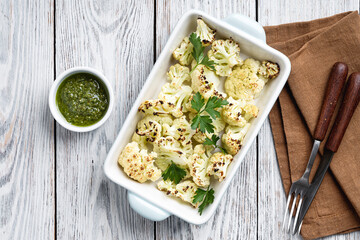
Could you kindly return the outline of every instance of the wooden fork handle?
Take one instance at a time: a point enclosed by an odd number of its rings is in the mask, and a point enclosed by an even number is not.
[[[330,134],[325,146],[325,147],[333,152],[337,151],[347,128],[360,100],[360,72],[351,74],[347,83],[344,98],[336,118]]]
[[[322,141],[325,137],[328,128],[333,114],[338,100],[341,93],[343,87],[345,83],[348,72],[348,67],[345,63],[337,62],[333,66],[330,74],[326,91],[323,104],[321,110],[320,116],[315,130],[314,138],[317,140]]]

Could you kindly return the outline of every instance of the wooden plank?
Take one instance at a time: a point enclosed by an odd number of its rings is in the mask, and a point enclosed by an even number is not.
[[[286,205],[285,195],[282,186],[275,153],[273,145],[273,139],[269,122],[267,121],[262,128],[258,138],[259,150],[258,154],[259,160],[258,167],[259,184],[258,225],[258,239],[300,239],[300,237],[294,237],[290,238],[288,234],[284,233],[281,229],[282,225],[283,217]],[[258,16],[259,22],[263,25],[274,25],[284,23],[309,20],[333,15],[341,12],[355,10],[359,8],[359,0],[347,1],[293,1],[281,0],[271,1],[259,0],[258,5]],[[328,240],[333,239],[360,239],[359,232],[323,238]]]
[[[127,114],[153,65],[154,5],[153,0],[141,1],[88,1],[56,1],[56,74],[58,75],[66,69],[76,66],[89,66],[97,69],[104,73],[112,84],[115,92],[115,105],[111,116],[104,126],[92,132],[79,134],[68,131],[56,124],[57,136],[56,172],[57,182],[57,239],[153,239],[154,223],[143,218],[134,213],[128,205],[125,190],[119,187],[106,178],[103,172],[103,164],[107,154]]]
[[[26,3],[22,1],[0,1],[0,71],[1,75],[0,86],[0,239],[53,239],[55,228],[54,214],[55,210],[54,188],[55,184],[54,177],[54,122],[49,110],[47,102],[48,93],[54,77],[53,66],[53,56],[54,44],[53,40],[54,14],[53,1],[34,1]]]
[[[257,222],[257,197],[256,193],[257,189],[256,162],[256,141],[249,151],[236,176],[233,180],[230,186],[214,216],[205,224],[198,226],[192,225],[185,222],[176,217],[171,217],[165,221],[156,223],[156,239],[255,239],[257,234],[256,230]],[[187,11],[191,9],[198,9],[208,13],[220,19],[232,13],[240,13],[255,18],[255,1],[237,1],[233,0],[223,1],[176,1],[158,0],[156,6],[156,51],[158,55],[165,44],[172,30],[181,16]]]

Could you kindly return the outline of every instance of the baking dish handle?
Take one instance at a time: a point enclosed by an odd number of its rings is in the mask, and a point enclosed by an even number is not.
[[[128,196],[128,200],[131,207],[131,208],[144,218],[154,221],[160,221],[164,220],[170,216],[170,213],[167,212],[162,209],[157,207],[135,194],[130,191],[127,192]]]
[[[262,41],[266,43],[266,37],[265,32],[261,24],[260,24],[256,21],[246,16],[239,14],[232,14],[224,19],[225,22],[245,32]]]

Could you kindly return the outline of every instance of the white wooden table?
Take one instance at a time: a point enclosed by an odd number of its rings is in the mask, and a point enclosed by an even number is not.
[[[218,1],[183,0],[179,1],[153,0],[130,1],[110,0],[97,1],[77,0],[70,1],[60,0],[1,0],[0,5],[0,239],[199,239],[301,239],[297,237],[291,238],[280,230],[285,204],[285,197],[280,179],[269,121],[265,123],[236,176],[215,215],[208,223],[201,226],[191,225],[173,216],[162,222],[152,222],[137,215],[128,205],[125,190],[112,183],[104,176],[102,168],[104,160],[128,112],[167,39],[178,20],[187,10],[195,8],[206,12],[220,19],[232,13],[241,13],[257,20],[265,26],[329,16],[340,12],[359,9],[359,0],[340,1],[284,0],[226,0]],[[79,134],[67,131],[53,120],[47,104],[48,92],[53,81],[62,71],[75,66],[91,66],[103,72],[112,83],[115,90],[116,106],[110,118],[104,126],[93,132]],[[325,239],[360,239],[360,232],[330,237]]]

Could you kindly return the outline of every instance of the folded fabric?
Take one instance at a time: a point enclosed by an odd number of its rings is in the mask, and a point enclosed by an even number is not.
[[[339,61],[347,63],[349,67],[349,74],[360,70],[360,17],[357,11],[344,13],[330,17],[307,22],[302,22],[266,27],[267,43],[288,56],[292,65],[292,70],[287,84],[270,114],[270,119],[280,171],[286,193],[287,195],[292,183],[300,178],[304,171],[309,157],[313,142],[313,135],[320,112],[330,71],[334,63]],[[306,240],[341,233],[355,231],[360,229],[360,106],[355,112],[346,132],[338,151],[334,156],[329,171],[326,175],[312,204],[303,222],[301,233]],[[326,137],[321,146],[311,176],[313,176],[320,160],[327,137]]]

